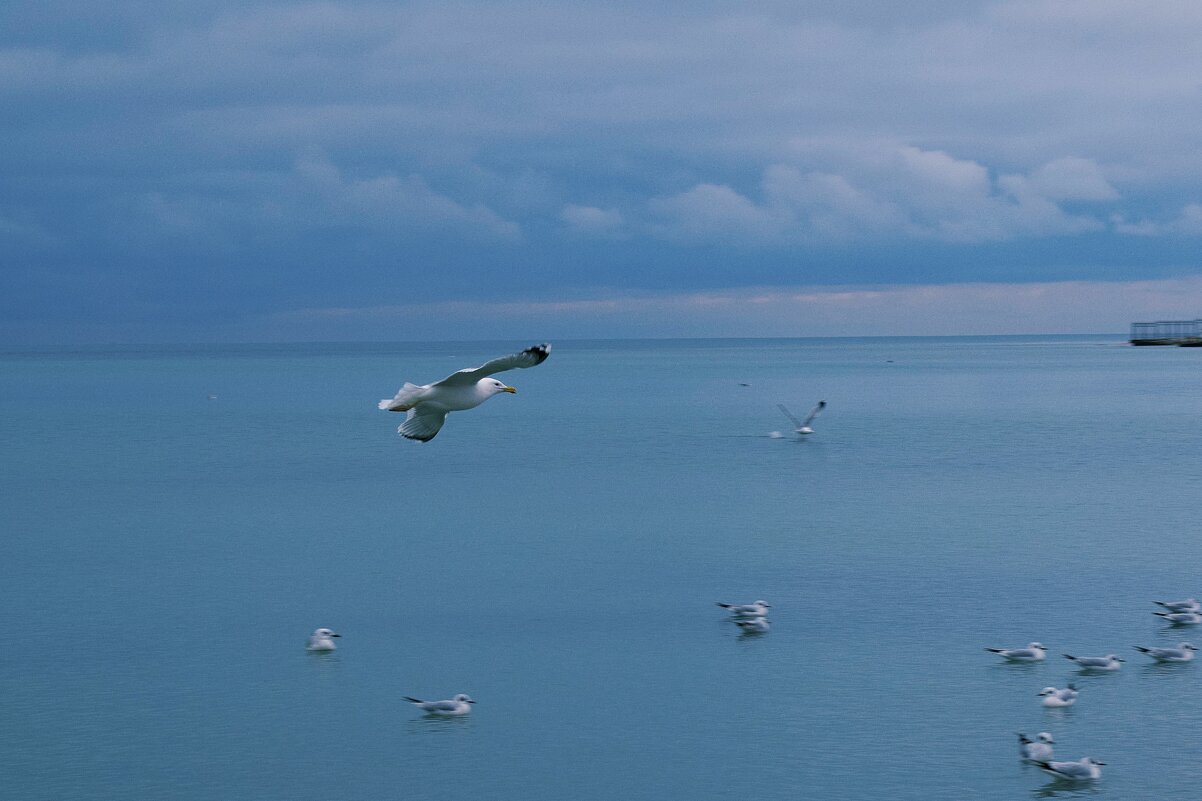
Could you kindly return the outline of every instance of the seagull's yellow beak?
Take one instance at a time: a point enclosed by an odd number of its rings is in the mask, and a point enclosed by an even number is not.
[[[511,386],[506,386],[500,391],[505,392],[512,394],[516,394],[517,389]]]

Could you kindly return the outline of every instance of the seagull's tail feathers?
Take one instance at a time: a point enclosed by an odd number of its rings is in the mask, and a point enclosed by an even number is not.
[[[1064,657],[1071,660],[1076,660],[1076,657],[1072,655],[1067,654],[1063,654]]]
[[[1149,653],[1150,649],[1145,647],[1137,646],[1133,646],[1134,649],[1142,653]]]
[[[716,602],[716,605],[722,608],[727,609],[731,608],[734,605],[720,602]]]
[[[378,408],[382,410],[402,412],[407,411],[412,407],[414,401],[417,397],[418,392],[422,388],[407,381],[392,399],[383,399],[378,403]]]
[[[418,704],[425,703],[418,699],[406,696],[402,699],[411,703]]]
[[[995,653],[1001,653],[1006,649],[994,648],[985,648],[984,650],[988,652]]]

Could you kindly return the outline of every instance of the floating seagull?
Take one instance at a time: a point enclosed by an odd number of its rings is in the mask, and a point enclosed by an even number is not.
[[[765,617],[770,606],[764,601],[758,600],[753,603],[746,605],[736,605],[717,602],[718,606],[728,610],[735,617],[742,618]]]
[[[1059,778],[1071,780],[1090,780],[1099,778],[1101,773],[1100,769],[1105,763],[1088,757],[1084,757],[1078,761],[1057,762],[1039,761],[1034,762],[1044,771]]]
[[[474,408],[493,396],[503,392],[516,393],[516,389],[490,377],[493,374],[517,368],[528,368],[542,363],[551,352],[551,345],[544,343],[510,355],[491,360],[478,367],[463,369],[435,383],[419,386],[406,382],[393,399],[382,399],[377,406],[381,410],[407,412],[406,420],[397,430],[404,437],[425,442],[435,437],[443,425],[448,413]]]
[[[777,406],[794,425],[795,434],[806,435],[813,433],[810,424],[826,406],[825,400],[817,402],[818,403],[804,420],[798,420],[782,403]]]
[[[409,697],[404,697],[404,699],[430,715],[447,716],[460,716],[470,714],[472,705],[476,702],[465,694],[460,693],[448,700],[430,701],[423,701]]]
[[[1154,603],[1163,607],[1171,612],[1202,612],[1202,604],[1195,598],[1191,597],[1183,600],[1166,602],[1158,601],[1154,601]]]
[[[756,617],[752,618],[738,619],[734,621],[740,628],[744,634],[753,634],[764,633],[769,630],[770,625],[766,617]]]
[[[1042,705],[1046,707],[1066,707],[1075,704],[1079,693],[1073,684],[1069,683],[1066,688],[1046,687],[1037,694],[1043,698]]]
[[[1166,612],[1155,612],[1154,614],[1163,618],[1168,622],[1174,625],[1194,625],[1202,623],[1202,614],[1195,612],[1176,612],[1172,613]]]
[[[331,638],[337,638],[342,636],[327,628],[318,628],[308,638],[307,650],[312,651],[331,651],[336,650],[336,645]]]
[[[1046,655],[1046,647],[1038,642],[1032,642],[1025,648],[1006,649],[992,648],[986,648],[987,651],[998,654],[1008,661],[1019,662],[1027,662],[1042,661]]]
[[[1182,642],[1177,648],[1165,647],[1150,647],[1133,646],[1136,650],[1147,655],[1160,662],[1184,662],[1191,661],[1197,648],[1188,642]]]
[[[1121,664],[1125,661],[1114,654],[1110,654],[1100,657],[1081,657],[1064,654],[1065,657],[1073,661],[1083,670],[1100,671],[1111,671],[1121,669]]]
[[[1021,758],[1025,760],[1045,762],[1051,760],[1053,753],[1052,745],[1054,741],[1052,735],[1047,732],[1040,732],[1035,741],[1028,738],[1022,733],[1018,733]]]

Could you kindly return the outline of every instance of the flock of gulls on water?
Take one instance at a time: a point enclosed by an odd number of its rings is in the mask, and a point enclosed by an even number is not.
[[[1100,778],[1101,768],[1105,763],[1087,756],[1075,761],[1052,761],[1054,738],[1049,732],[1039,732],[1034,740],[1018,732],[1020,757],[1059,779],[1071,781],[1087,781]],[[1154,613],[1173,625],[1194,625],[1202,623],[1202,603],[1194,597],[1178,601],[1154,601],[1167,611]],[[1133,646],[1138,651],[1161,663],[1181,663],[1193,660],[1197,648],[1189,642],[1182,642],[1176,647],[1155,647]],[[1031,642],[1026,647],[1006,649],[1002,648],[985,648],[1011,663],[1030,663],[1044,661],[1048,649],[1039,642]],[[1124,660],[1114,653],[1103,656],[1080,656],[1062,654],[1084,672],[1099,672],[1119,670]],[[1063,688],[1045,687],[1038,693],[1044,707],[1052,708],[1070,707],[1078,701],[1079,690],[1070,682]]]
[[[516,389],[492,378],[494,374],[513,369],[528,368],[542,363],[551,352],[551,344],[543,343],[513,354],[493,359],[478,367],[460,370],[437,382],[420,386],[406,382],[393,398],[379,401],[378,409],[406,413],[406,420],[398,427],[398,433],[405,438],[426,442],[434,438],[442,428],[449,413],[474,408],[495,395],[503,393],[516,393]],[[729,611],[733,622],[747,635],[766,633],[771,627],[766,615],[770,605],[764,601],[758,600],[750,604],[738,605],[718,602],[719,606]],[[405,696],[405,700],[430,716],[448,717],[468,715],[475,701],[461,692],[448,700],[427,701]],[[327,654],[337,649],[334,639],[342,636],[325,627],[316,629],[308,638],[307,651]],[[796,427],[797,435],[812,434],[811,422],[827,405],[821,400],[803,421],[796,418],[783,406],[779,407]]]

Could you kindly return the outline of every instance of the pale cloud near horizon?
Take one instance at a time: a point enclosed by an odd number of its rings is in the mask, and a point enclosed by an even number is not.
[[[1170,318],[1195,319],[1202,308],[1202,277],[1113,283],[1085,281],[1011,284],[987,283],[821,287],[763,287],[729,291],[635,296],[615,294],[599,297],[555,300],[488,302],[462,301],[391,306],[314,308],[276,314],[250,323],[242,332],[258,336],[302,325],[312,339],[421,340],[425,331],[456,325],[465,320],[489,320],[487,325],[472,324],[473,337],[500,338],[519,336],[621,338],[629,336],[802,337],[847,336],[924,336],[1064,333],[1125,335],[1131,322]]]

